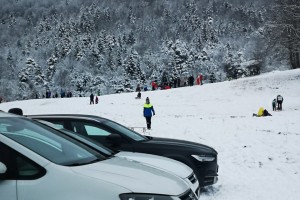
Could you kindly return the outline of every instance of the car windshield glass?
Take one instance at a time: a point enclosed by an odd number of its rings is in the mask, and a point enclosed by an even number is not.
[[[0,120],[0,130],[1,134],[7,137],[24,146],[52,162],[60,165],[71,166],[83,165],[101,160],[106,159],[106,157],[98,152],[79,142],[47,126],[31,120],[25,118],[11,117],[2,117]]]
[[[119,132],[136,141],[143,141],[148,139],[144,136],[124,126],[112,121],[108,120],[104,122],[105,125],[110,127]]]

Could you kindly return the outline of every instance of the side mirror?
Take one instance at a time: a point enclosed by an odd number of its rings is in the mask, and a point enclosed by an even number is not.
[[[117,134],[112,134],[108,136],[107,135],[107,139],[112,145],[112,147],[117,147],[121,145],[121,136]]]
[[[7,170],[6,164],[5,166],[1,161],[0,163],[0,180],[4,178]]]

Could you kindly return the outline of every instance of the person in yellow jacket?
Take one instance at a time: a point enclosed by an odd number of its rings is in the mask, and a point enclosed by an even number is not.
[[[260,107],[257,114],[253,113],[253,116],[259,117],[266,116],[272,116],[267,110],[262,107]]]

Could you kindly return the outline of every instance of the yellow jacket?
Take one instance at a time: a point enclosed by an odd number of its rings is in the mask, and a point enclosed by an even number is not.
[[[261,106],[258,111],[258,116],[263,116],[264,110],[263,106],[262,108]]]

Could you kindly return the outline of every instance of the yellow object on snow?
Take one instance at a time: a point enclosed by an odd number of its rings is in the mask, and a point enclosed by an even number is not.
[[[264,110],[263,106],[262,108],[261,106],[258,111],[258,116],[263,116]]]

